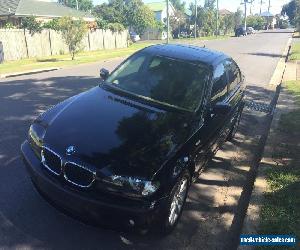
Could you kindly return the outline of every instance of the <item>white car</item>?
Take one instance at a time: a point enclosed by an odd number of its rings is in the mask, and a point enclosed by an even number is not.
[[[134,32],[130,32],[130,37],[133,42],[136,42],[141,40],[140,36],[136,33]]]

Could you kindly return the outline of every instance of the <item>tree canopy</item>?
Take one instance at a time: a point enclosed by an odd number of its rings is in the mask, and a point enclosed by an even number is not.
[[[297,17],[297,7],[299,11],[300,4],[299,0],[293,0],[283,6],[281,13],[283,15],[287,15],[289,18],[291,24],[295,25],[295,24]]]
[[[93,4],[92,0],[77,0],[78,2],[78,8],[79,10],[87,12],[93,9]],[[77,4],[76,0],[59,0],[58,2],[62,4],[72,8],[77,9]]]
[[[110,0],[108,4],[104,3],[100,5],[95,6],[93,13],[103,22],[108,24],[111,23],[117,23],[121,24],[126,27],[133,29],[139,34],[143,34],[148,27],[154,27],[156,24],[154,13],[140,0]]]

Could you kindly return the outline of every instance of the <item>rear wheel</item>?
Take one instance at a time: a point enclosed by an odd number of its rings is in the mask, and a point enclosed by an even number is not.
[[[236,116],[234,123],[230,132],[227,137],[227,141],[232,141],[234,138],[236,134],[240,121],[243,109],[243,105],[242,108],[240,108]]]
[[[176,226],[182,213],[183,209],[187,196],[188,191],[191,181],[191,177],[189,171],[185,170],[181,175],[176,184],[174,185],[165,210],[163,214],[163,218],[161,222],[160,228],[162,232],[162,233],[167,234],[171,232]]]

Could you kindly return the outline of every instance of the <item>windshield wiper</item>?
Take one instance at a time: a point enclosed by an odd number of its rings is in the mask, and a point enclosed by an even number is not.
[[[147,104],[151,103],[152,104],[175,110],[179,112],[186,113],[193,113],[192,111],[187,109],[183,108],[163,102],[141,95],[119,88],[116,84],[105,82],[98,86],[102,86],[107,87],[112,90],[128,97],[131,97],[138,100],[143,101]]]

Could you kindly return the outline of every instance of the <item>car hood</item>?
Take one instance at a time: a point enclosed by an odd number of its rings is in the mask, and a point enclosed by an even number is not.
[[[36,120],[36,123],[45,128],[45,134],[43,140],[46,145],[57,153],[64,157],[71,157],[75,160],[92,166],[108,174],[115,174],[129,176],[136,176],[144,178],[151,178],[158,170],[161,166],[176,150],[188,137],[188,132],[184,125],[188,119],[186,114],[143,103],[100,87],[95,87],[86,92],[66,100],[48,111]],[[74,155],[66,156],[66,148],[73,145],[75,149]]]

